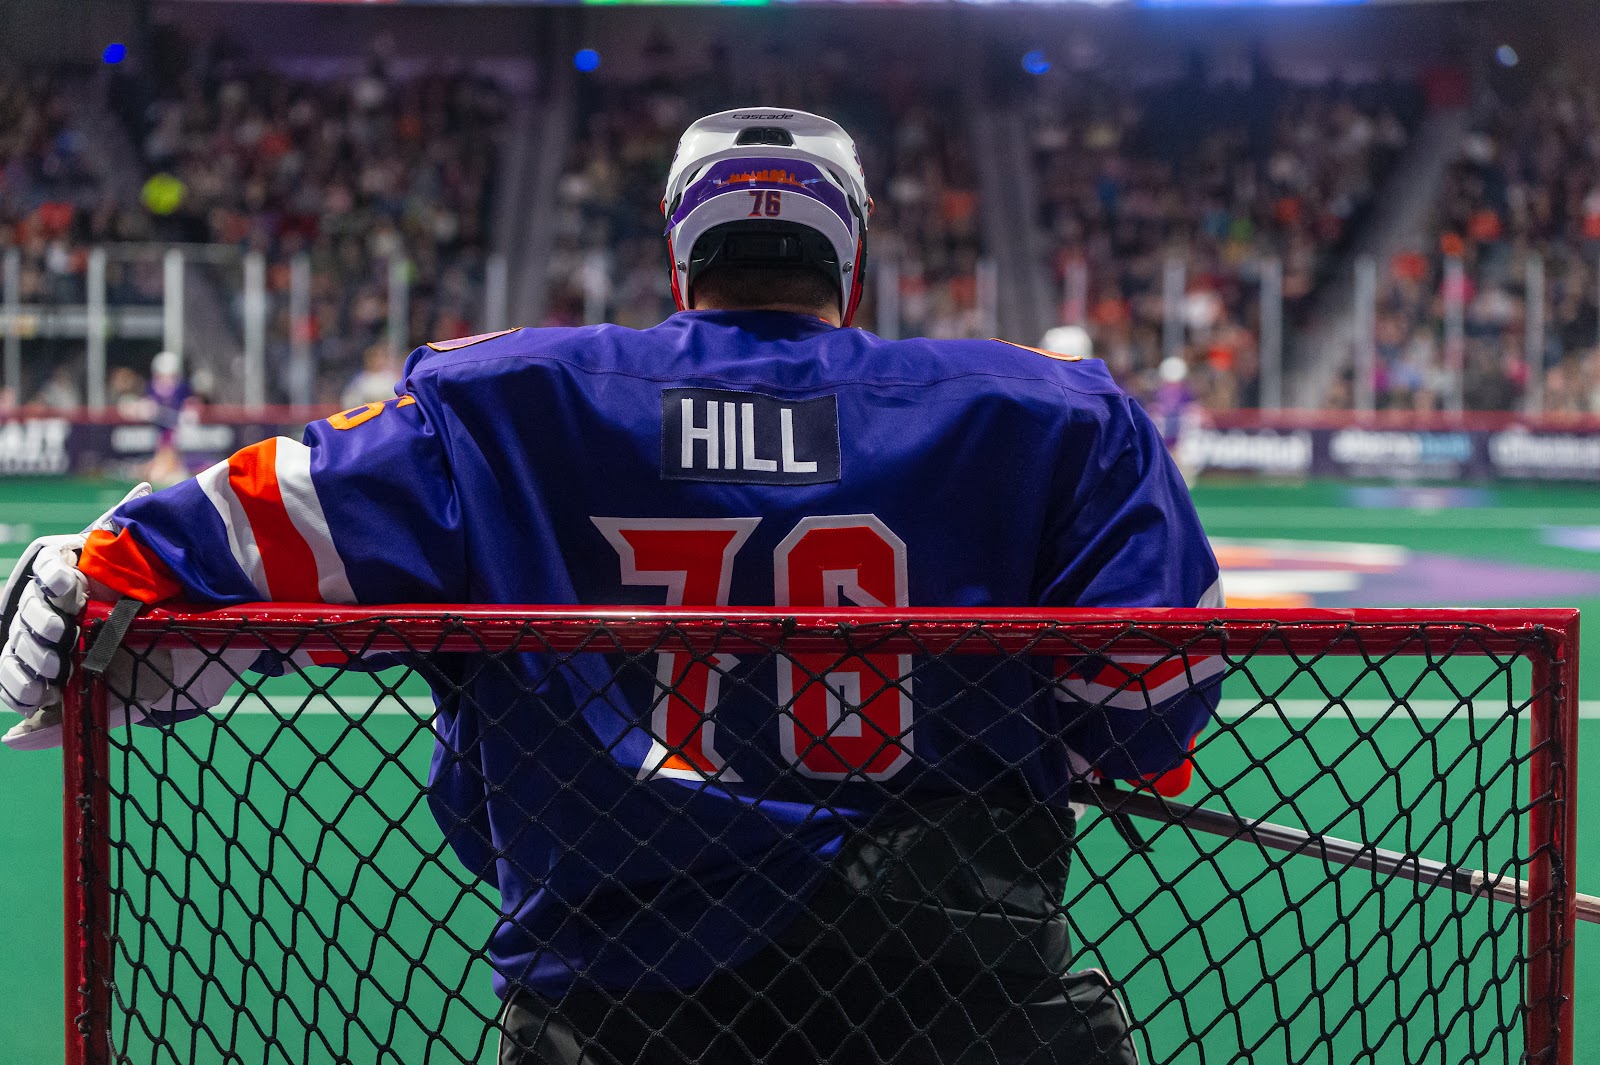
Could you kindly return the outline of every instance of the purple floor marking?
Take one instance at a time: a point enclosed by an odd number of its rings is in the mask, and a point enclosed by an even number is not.
[[[1391,572],[1361,574],[1360,585],[1354,592],[1316,594],[1314,598],[1317,606],[1332,607],[1379,606],[1459,606],[1516,603],[1600,596],[1600,572],[1517,565],[1448,555],[1413,552],[1405,565]]]

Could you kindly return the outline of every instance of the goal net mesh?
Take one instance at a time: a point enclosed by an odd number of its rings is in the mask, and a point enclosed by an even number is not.
[[[518,811],[550,855],[546,868],[519,870],[525,890],[560,898],[566,916],[524,931],[540,966],[556,955],[578,985],[552,1008],[599,998],[585,1031],[609,1051],[646,1061],[1121,1062],[1360,1062],[1569,1061],[1571,977],[1571,723],[1576,711],[1570,632],[1532,612],[1227,614],[1172,611],[987,616],[875,611],[788,618],[755,610],[721,617],[450,608],[402,611],[262,608],[139,617],[104,677],[78,671],[68,698],[69,1060],[151,1063],[496,1062],[502,1033],[488,944],[506,925],[495,874],[518,848],[500,833],[479,857],[433,801],[443,779],[475,786],[500,819],[518,790],[506,773],[541,772],[568,801]],[[859,890],[923,908],[951,908],[974,816],[996,818],[985,787],[913,786],[882,770],[885,757],[926,758],[919,730],[967,723],[945,756],[990,765],[994,794],[1012,796],[1015,767],[985,748],[979,721],[1028,714],[1040,750],[1068,758],[1052,726],[1067,662],[1123,661],[1124,681],[1099,692],[1099,714],[1137,713],[1124,698],[1209,661],[1222,664],[1218,710],[1193,747],[1193,783],[1171,801],[1127,784],[1078,790],[1075,834],[1062,795],[993,823],[990,867],[1065,885],[1042,921],[1066,946],[1071,971],[1102,970],[1130,1034],[1098,1047],[1006,1004],[1041,992],[976,940],[985,919],[1015,917],[1004,886],[978,885],[979,901],[947,916],[945,942],[895,949],[792,882],[771,885],[799,902],[773,952],[801,973],[736,977],[749,1002],[727,1016],[728,985],[659,990],[666,954],[651,951],[652,868],[717,868],[743,861],[736,878],[783,879],[694,819],[688,796],[708,787],[741,798],[749,815],[876,808],[919,827],[923,847],[951,826],[942,881],[889,847]],[[124,720],[127,685],[149,706],[153,675],[215,708]],[[549,734],[528,750],[494,751],[497,723],[520,713],[540,719]],[[639,989],[587,990],[603,955],[633,958]],[[618,814],[635,790],[653,796],[672,831],[640,832]],[[820,978],[792,930],[851,956]],[[1407,857],[1403,866],[1338,857],[1327,839]],[[1004,669],[1030,678],[1026,699],[998,702],[994,677]],[[511,705],[478,705],[488,675],[515,686]],[[759,746],[767,771],[737,775],[739,745]],[[595,872],[582,899],[560,880],[575,864]],[[699,830],[701,854],[661,853]],[[856,822],[840,816],[839,854],[851,851]],[[699,885],[709,912],[730,880]],[[1285,829],[1278,845],[1251,829],[1260,821]],[[886,700],[905,700],[906,718],[875,712]],[[659,735],[669,710],[695,719]],[[716,733],[717,709],[744,707]],[[727,755],[708,771],[696,750]]]

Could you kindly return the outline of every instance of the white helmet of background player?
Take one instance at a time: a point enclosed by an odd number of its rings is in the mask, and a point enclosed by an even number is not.
[[[841,320],[848,327],[861,297],[865,267],[865,233],[872,206],[854,141],[836,122],[804,111],[753,106],[718,113],[698,119],[683,133],[671,166],[662,207],[666,219],[674,298],[679,310],[690,308],[695,281],[707,269],[717,265],[810,267],[839,285]]]
[[[153,357],[150,369],[152,376],[159,377],[175,377],[181,374],[181,357],[176,352],[163,350]]]
[[[1040,346],[1046,350],[1078,359],[1090,358],[1093,354],[1093,343],[1090,334],[1084,327],[1076,325],[1064,325],[1049,329],[1042,339]]]

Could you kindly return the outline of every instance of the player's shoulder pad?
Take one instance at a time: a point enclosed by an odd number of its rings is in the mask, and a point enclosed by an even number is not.
[[[509,356],[530,355],[548,351],[559,338],[580,331],[572,328],[542,328],[517,327],[508,329],[453,339],[429,342],[412,352],[404,369],[405,376],[424,370],[447,373],[456,368],[463,368],[486,360]]]
[[[994,337],[989,340],[1053,359],[1068,362],[1079,362],[1084,361],[1084,356],[1065,354],[1006,340],[1002,338]]]
[[[442,341],[431,341],[427,343],[426,347],[436,352],[447,352],[459,350],[519,332],[522,327],[515,327],[507,329]]]
[[[532,356],[561,357],[586,350],[597,334],[617,327],[602,325],[577,327],[519,327],[449,340],[429,342],[412,353],[406,367],[407,374],[422,368],[439,370],[502,357]]]
[[[1096,358],[1062,353],[997,338],[989,338],[988,344],[1000,345],[1002,351],[1017,353],[1018,368],[1050,379],[1075,391],[1089,393],[1121,393],[1104,362]]]
[[[447,367],[475,362],[483,358],[506,354],[508,345],[520,349],[519,341],[527,334],[540,331],[519,327],[452,339],[430,341],[412,351],[405,364],[403,377],[409,377],[413,372],[423,369],[439,371]]]

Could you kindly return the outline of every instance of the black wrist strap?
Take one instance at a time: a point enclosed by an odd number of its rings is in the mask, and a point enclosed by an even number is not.
[[[86,672],[96,675],[103,674],[144,604],[130,597],[123,597],[116,603],[107,619],[103,624],[83,661],[83,667]]]

